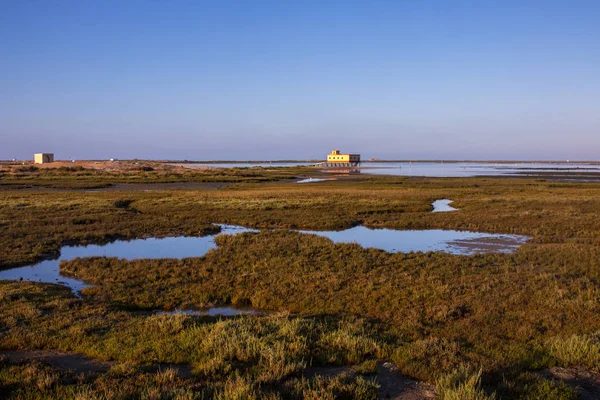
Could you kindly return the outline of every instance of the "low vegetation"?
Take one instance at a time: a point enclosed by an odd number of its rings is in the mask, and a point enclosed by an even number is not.
[[[561,337],[554,338],[548,342],[551,355],[557,359],[561,365],[571,367],[577,367],[582,366],[596,373],[600,373],[600,337],[598,333],[584,335],[573,335],[565,338]]]
[[[576,399],[577,391],[566,384],[546,379],[536,372],[555,366],[580,367],[599,373],[600,282],[600,186],[593,184],[559,184],[530,179],[413,179],[397,177],[364,177],[302,185],[285,182],[269,182],[272,173],[258,173],[267,183],[238,183],[218,190],[86,191],[17,189],[14,171],[0,176],[0,233],[0,268],[12,268],[56,255],[63,244],[101,243],[120,238],[209,234],[219,229],[211,223],[228,223],[264,229],[258,233],[217,237],[218,247],[201,258],[124,261],[112,258],[78,259],[61,264],[61,271],[93,284],[80,300],[60,286],[22,282],[0,282],[0,348],[72,351],[126,366],[110,373],[81,378],[34,363],[0,363],[0,388],[14,398],[72,397],[125,397],[124,389],[139,383],[135,398],[377,398],[377,360],[392,361],[403,374],[436,385],[438,396],[445,399]],[[400,229],[455,229],[531,235],[532,239],[514,254],[482,254],[462,257],[443,253],[393,254],[352,244],[335,244],[322,237],[293,233],[287,229],[342,229],[361,224]],[[191,308],[230,304],[264,310],[266,314],[227,319],[155,314],[154,309]],[[147,370],[147,365],[190,365],[192,379]],[[460,212],[430,213],[432,200],[450,197]],[[312,376],[311,368],[346,368],[344,373]],[[78,171],[64,171],[61,179],[79,180]],[[31,182],[44,181],[44,172],[32,171]],[[158,167],[143,174],[164,174]],[[24,374],[36,375],[27,381]]]
[[[179,315],[124,312],[74,298],[67,289],[56,285],[12,282],[0,284],[0,297],[4,306],[0,311],[0,323],[3,328],[0,337],[0,348],[39,348],[82,353],[97,359],[119,361],[121,365],[134,368],[112,367],[118,374],[90,382],[82,382],[69,386],[59,373],[47,370],[40,376],[14,381],[7,378],[9,374],[27,373],[28,365],[21,369],[4,364],[0,376],[0,385],[13,390],[17,399],[29,390],[44,392],[57,385],[67,386],[60,390],[91,390],[98,395],[110,389],[120,393],[116,385],[127,387],[139,379],[143,383],[140,390],[166,391],[172,399],[181,390],[191,388],[218,398],[283,398],[312,397],[311,393],[328,393],[331,398],[341,397],[363,399],[376,398],[376,386],[371,380],[350,375],[342,376],[303,378],[302,373],[308,368],[318,365],[341,365],[384,356],[385,345],[378,336],[377,328],[371,331],[369,322],[360,319],[320,318],[298,318],[283,314],[265,317],[251,316],[222,320]],[[192,366],[195,377],[194,384],[176,379],[176,373],[142,374],[143,366],[153,364],[184,364]],[[43,382],[35,387],[18,385],[32,381]],[[98,383],[108,384],[106,389]]]
[[[224,183],[257,182],[264,182],[284,180],[315,173],[312,169],[305,167],[297,167],[289,168],[275,167],[265,168],[261,167],[251,168],[242,166],[235,168],[204,168],[192,169],[171,165],[140,161],[133,161],[109,163],[105,162],[87,162],[85,167],[80,165],[54,167],[50,164],[41,168],[32,164],[21,165],[17,164],[10,164],[0,165],[1,178],[0,189],[89,189],[98,189],[107,188],[115,185],[136,183],[141,184],[187,182],[220,182]]]
[[[474,372],[462,367],[438,378],[436,384],[437,391],[439,395],[440,400],[493,400],[496,398],[495,394],[487,395],[481,388],[481,370]]]

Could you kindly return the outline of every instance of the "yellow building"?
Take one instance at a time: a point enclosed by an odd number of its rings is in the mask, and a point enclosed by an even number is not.
[[[340,150],[335,149],[331,153],[327,155],[327,164],[332,166],[343,165],[345,166],[350,165],[358,165],[360,162],[360,154],[341,154]]]
[[[38,154],[34,154],[34,160],[35,164],[39,164],[50,163],[54,162],[54,154],[50,153],[36,153]]]

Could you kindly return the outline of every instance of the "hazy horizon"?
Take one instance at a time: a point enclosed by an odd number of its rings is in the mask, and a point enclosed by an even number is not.
[[[54,152],[57,159],[105,159],[250,160],[321,159],[333,148],[382,159],[527,160],[600,160],[600,6],[596,1],[473,2],[469,1],[339,1],[323,2],[227,1],[223,2],[132,0],[127,2],[107,1],[97,2],[1,2],[0,13],[0,159],[32,159],[34,152]]]

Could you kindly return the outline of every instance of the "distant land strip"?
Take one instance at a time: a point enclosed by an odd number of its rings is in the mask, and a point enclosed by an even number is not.
[[[503,164],[528,163],[533,164],[537,163],[544,164],[581,164],[600,165],[600,161],[593,161],[565,160],[457,160],[435,159],[428,160],[426,159],[419,160],[411,159],[366,159],[361,162],[378,163],[406,163],[410,162],[417,163],[472,163]],[[165,163],[194,164],[248,164],[271,163],[317,163],[324,162],[323,158],[318,160],[205,160],[201,161],[181,160],[146,160]]]
[[[467,163],[496,164],[577,164],[600,165],[600,161],[580,160],[483,160],[472,160],[434,159],[383,159],[372,158],[361,161],[371,163],[450,163],[448,164]],[[114,159],[114,161],[133,162],[154,162],[168,164],[266,164],[271,163],[275,164],[306,163],[321,163],[326,161],[324,159],[294,160],[175,160],[153,159],[125,159]],[[76,161],[102,162],[109,161],[109,159],[87,159],[81,158]],[[0,160],[0,163],[8,163],[28,161],[33,161],[28,159],[16,160],[8,160]],[[55,162],[63,162],[72,160],[66,160],[56,159]]]

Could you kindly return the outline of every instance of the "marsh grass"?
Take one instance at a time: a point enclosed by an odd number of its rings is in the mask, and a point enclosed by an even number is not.
[[[68,372],[56,370],[50,366],[36,362],[23,362],[15,364],[0,363],[0,394],[3,399],[23,400],[28,399],[67,399],[90,400],[135,399],[207,399],[213,389],[207,387],[195,387],[192,383],[167,375],[162,371],[155,373],[140,372],[134,376],[129,376],[109,374],[105,375],[85,377]]]
[[[363,391],[365,387],[374,388],[355,377],[303,382],[300,377],[308,365],[328,365],[329,342],[337,341],[334,352],[347,348],[348,358],[360,361],[377,350],[377,338],[367,330],[361,334],[356,327],[364,324],[359,320],[297,318],[284,314],[262,317],[250,316],[228,319],[212,320],[184,315],[157,315],[125,312],[91,304],[72,298],[69,292],[53,284],[15,283],[0,283],[2,297],[12,299],[0,311],[0,325],[8,328],[0,332],[0,348],[46,348],[82,353],[94,358],[119,361],[97,382],[120,380],[134,380],[141,376],[146,377],[150,389],[185,386],[172,368],[167,367],[149,375],[140,368],[145,365],[162,364],[190,364],[194,366],[195,376],[207,391],[229,396],[239,392],[245,393],[245,387],[260,398],[267,392],[278,396],[291,391],[312,391],[331,386],[333,390],[351,393]],[[12,321],[13,308],[18,309],[25,305],[35,305],[46,312],[32,320]],[[41,385],[53,385],[56,381],[34,373]],[[365,343],[360,349],[356,349],[357,340]],[[295,384],[288,383],[297,380]]]
[[[115,184],[144,183],[206,182],[249,183],[276,181],[296,178],[300,176],[320,174],[319,172],[307,167],[263,167],[245,168],[241,167],[227,168],[183,169],[159,163],[145,162],[144,165],[129,164],[129,168],[125,167],[117,170],[86,168],[79,166],[72,167],[40,168],[32,165],[26,166],[17,166],[3,165],[0,174],[0,187],[13,188],[88,189],[104,188]]]
[[[498,386],[498,397],[502,399],[505,398],[515,398],[525,400],[572,400],[581,399],[576,387],[570,386],[566,383],[561,381],[545,379],[538,374],[526,372],[509,377],[504,376],[501,383]]]
[[[481,388],[481,380],[482,370],[473,371],[463,365],[449,373],[440,377],[436,381],[436,387],[440,400],[493,400],[497,398],[494,393],[487,395]]]
[[[372,375],[376,373],[377,371],[377,360],[373,359],[369,360],[366,360],[359,364],[353,367],[353,371],[360,375]]]
[[[363,224],[368,226],[402,229],[438,228],[526,234],[533,235],[535,243],[599,243],[600,233],[594,216],[600,207],[597,185],[560,185],[527,180],[489,179],[413,179],[394,177],[369,177],[356,181],[332,181],[309,187],[287,183],[243,184],[232,186],[224,190],[200,190],[107,192],[37,191],[3,190],[0,195],[0,246],[6,250],[0,254],[0,268],[30,263],[56,254],[62,244],[102,243],[120,238],[125,239],[172,235],[200,235],[208,233],[211,223],[218,222],[265,228],[340,229]],[[451,197],[461,209],[460,213],[431,214],[431,201],[441,197]],[[131,207],[139,212],[135,213],[113,205],[120,200],[128,200]],[[241,172],[213,172],[215,179],[222,173],[235,175]],[[76,183],[77,177],[69,173],[63,177]],[[257,171],[258,175],[269,176],[269,171]],[[2,175],[0,183],[7,183]]]
[[[600,337],[597,333],[586,335],[574,335],[564,338],[554,338],[549,341],[549,351],[552,356],[557,359],[562,366],[582,366],[595,372],[600,372]]]
[[[350,399],[373,400],[378,399],[378,391],[379,385],[372,379],[360,377],[356,378],[347,374],[343,374],[335,377],[327,377],[317,376],[311,379],[296,379],[288,381],[285,385],[291,398],[316,399],[332,400],[337,399]]]
[[[219,247],[200,259],[124,261],[104,258],[75,260],[61,265],[62,270],[94,284],[83,301],[73,298],[68,289],[52,285],[0,282],[0,348],[40,348],[75,351],[104,360],[116,360],[127,365],[92,382],[78,383],[66,398],[89,395],[109,397],[128,389],[140,396],[191,396],[186,382],[164,375],[148,374],[136,366],[161,363],[190,364],[203,384],[200,391],[207,398],[244,394],[274,398],[325,397],[370,398],[376,394],[375,383],[350,377],[304,379],[301,372],[312,365],[352,365],[367,372],[374,359],[392,359],[404,374],[431,382],[444,378],[445,392],[489,397],[493,391],[503,398],[573,398],[570,388],[527,375],[529,371],[556,365],[597,368],[597,333],[600,329],[600,249],[600,186],[593,184],[558,184],[526,179],[414,179],[394,177],[365,177],[355,181],[333,181],[304,187],[286,182],[266,183],[281,171],[223,171],[193,178],[245,180],[222,191],[194,190],[135,192],[24,191],[5,188],[17,185],[102,185],[108,182],[181,181],[192,176],[134,170],[121,177],[104,177],[89,171],[13,171],[0,175],[0,260],[0,269],[30,263],[56,254],[63,244],[101,243],[116,239],[174,235],[203,235],[214,231],[214,221],[258,228],[343,229],[358,225],[404,229],[455,229],[532,235],[531,241],[514,254],[485,254],[466,257],[439,253],[392,254],[351,244],[334,244],[325,238],[278,231],[218,237]],[[232,304],[285,313],[228,319],[150,315],[149,309]],[[431,201],[451,197],[459,212],[431,214]],[[39,384],[58,394],[70,385],[50,375]],[[1,381],[12,389],[42,391],[36,383],[26,389],[8,377],[5,364]],[[44,397],[27,393],[13,398]],[[127,208],[118,206],[123,199],[128,201]],[[134,389],[133,381],[147,389]]]
[[[570,268],[565,270],[564,252],[574,249],[575,245],[527,246],[515,254],[489,254],[470,256],[457,256],[440,253],[392,254],[351,244],[335,244],[324,238],[287,232],[261,232],[216,238],[220,246],[201,258],[181,260],[143,260],[127,261],[110,258],[78,259],[60,264],[63,273],[73,275],[95,285],[84,292],[88,298],[114,307],[133,306],[143,310],[186,306],[201,307],[238,303],[265,310],[290,312],[308,317],[323,315],[369,318],[371,324],[344,325],[342,331],[330,330],[314,341],[327,350],[318,362],[333,364],[356,364],[365,359],[391,357],[407,375],[430,381],[436,377],[434,371],[448,373],[463,363],[477,364],[482,358],[485,373],[507,369],[536,369],[551,366],[554,357],[544,344],[547,338],[578,331],[587,332],[599,323],[600,304],[590,299],[600,299],[600,290],[594,285],[599,273],[595,266],[600,250],[582,245],[576,246],[581,250],[569,256]],[[573,274],[575,264],[581,272]]]

